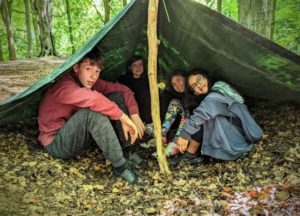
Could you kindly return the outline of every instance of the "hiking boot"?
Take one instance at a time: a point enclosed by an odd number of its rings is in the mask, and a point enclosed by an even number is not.
[[[181,162],[185,162],[191,164],[195,164],[202,163],[204,159],[201,155],[188,153],[189,152],[186,152],[182,154],[178,154],[173,156],[169,158],[169,164],[175,166],[179,164]]]
[[[113,170],[114,175],[120,177],[124,180],[128,182],[130,184],[135,184],[138,180],[138,176],[136,172],[132,166],[131,166],[126,162],[125,164],[119,167],[114,167]]]
[[[129,152],[127,158],[128,161],[133,165],[143,167],[147,167],[147,165],[148,165],[146,160],[141,157],[138,153],[134,152]]]
[[[138,145],[140,145],[140,147],[148,149],[148,148],[152,148],[156,147],[156,143],[154,138],[151,139],[146,142],[142,142]]]

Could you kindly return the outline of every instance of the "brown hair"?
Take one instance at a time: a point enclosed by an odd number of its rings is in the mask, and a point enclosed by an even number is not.
[[[98,47],[94,47],[91,51],[86,54],[78,63],[78,64],[82,63],[85,59],[88,59],[92,62],[90,63],[97,65],[101,70],[103,67],[104,59],[104,55],[103,51],[99,48]]]

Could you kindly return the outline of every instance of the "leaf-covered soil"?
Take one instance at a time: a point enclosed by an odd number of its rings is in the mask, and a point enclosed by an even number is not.
[[[168,175],[159,172],[159,167],[155,158],[151,157],[152,148],[142,149],[140,153],[149,161],[148,169],[138,168],[139,173],[143,176],[144,186],[132,186],[121,180],[112,178],[111,166],[98,149],[93,148],[83,155],[75,159],[66,161],[55,159],[43,152],[36,139],[37,135],[36,124],[29,125],[25,128],[20,125],[0,128],[0,215],[165,215],[300,215],[300,107],[293,105],[279,105],[275,106],[259,100],[249,107],[255,118],[264,130],[263,138],[256,144],[254,150],[241,159],[229,162],[224,162],[208,159],[202,164],[192,165],[184,163],[171,168],[172,173]]]
[[[65,59],[58,58],[54,57],[44,57],[42,58],[36,58],[28,59],[13,61],[0,62],[0,102],[5,100],[17,93],[21,92],[36,81],[42,78],[48,74],[51,70],[63,63]]]

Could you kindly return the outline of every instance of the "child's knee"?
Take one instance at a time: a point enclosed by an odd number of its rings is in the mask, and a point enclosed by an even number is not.
[[[96,120],[104,122],[109,121],[110,121],[108,117],[107,116],[95,111],[88,109],[82,109],[78,111],[78,114],[84,116],[84,118],[88,119],[89,120],[94,120],[92,121]]]
[[[124,97],[122,93],[120,92],[115,92],[110,94],[107,96],[110,100],[111,100],[117,103],[117,104],[122,103],[124,103],[125,99],[124,101]]]

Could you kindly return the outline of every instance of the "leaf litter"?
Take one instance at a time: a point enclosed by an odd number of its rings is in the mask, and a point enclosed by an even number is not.
[[[236,161],[226,162],[210,159],[206,159],[203,164],[193,165],[184,163],[171,168],[172,173],[168,175],[161,174],[156,159],[150,155],[155,150],[151,142],[144,145],[148,148],[140,149],[140,153],[148,160],[149,165],[147,169],[137,169],[142,176],[145,186],[132,186],[119,179],[113,179],[110,162],[106,161],[103,155],[98,149],[93,148],[86,153],[72,160],[64,160],[56,159],[43,152],[42,148],[37,141],[37,129],[36,120],[28,124],[13,125],[0,128],[0,215],[126,215],[130,216],[149,215],[215,215],[299,215],[300,209],[300,107],[293,105],[273,105],[263,101],[258,101],[248,107],[264,130],[264,134],[251,153]],[[50,66],[46,68],[41,68],[41,73],[30,73],[30,79],[24,81],[23,88],[49,72]],[[2,100],[13,93],[7,91],[13,84],[6,83],[8,88],[2,88],[0,94]],[[7,64],[0,71],[3,76],[7,75]],[[16,70],[12,75],[19,75]]]
[[[149,168],[137,170],[143,175],[144,186],[132,186],[119,179],[113,179],[110,162],[106,160],[99,150],[95,148],[90,149],[87,153],[72,160],[64,160],[56,159],[44,153],[36,139],[37,135],[36,124],[28,125],[25,130],[21,125],[1,128],[0,133],[0,215],[42,215],[46,213],[50,215],[231,215],[297,215],[300,211],[300,174],[299,170],[300,158],[300,108],[292,105],[272,106],[264,102],[259,102],[250,108],[255,117],[264,130],[263,138],[255,145],[254,151],[235,161],[226,162],[210,159],[199,165],[181,164],[176,167],[171,167],[172,175],[161,174],[156,159],[150,156],[154,148],[140,149],[140,153],[149,161]]]

